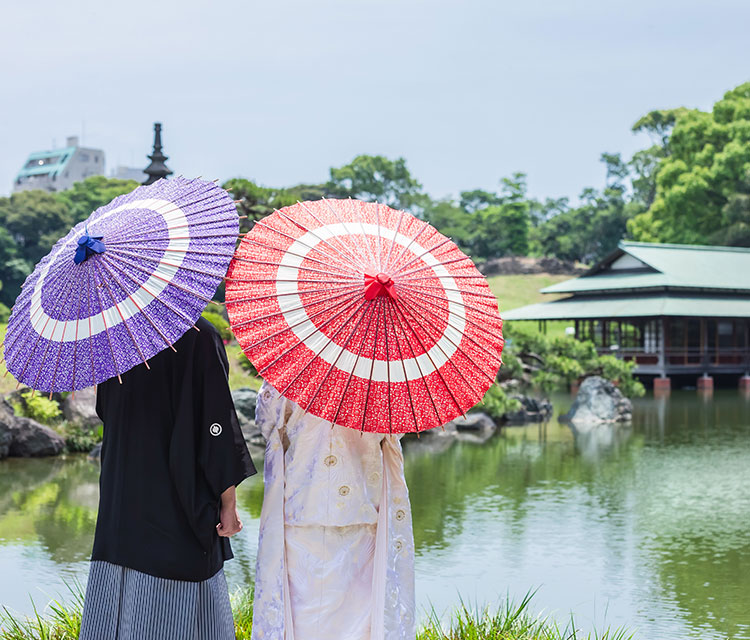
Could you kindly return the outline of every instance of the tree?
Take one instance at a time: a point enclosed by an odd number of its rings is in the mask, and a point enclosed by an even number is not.
[[[391,160],[383,156],[359,155],[348,164],[338,168],[330,168],[330,179],[325,187],[329,193],[337,197],[350,197],[370,201],[376,201],[398,209],[413,210],[424,203],[424,195],[421,190],[422,186],[410,173],[403,158]]]
[[[0,198],[0,227],[5,228],[18,247],[18,257],[33,265],[47,254],[54,243],[69,231],[72,225],[72,217],[67,206],[55,194],[35,190],[16,193],[7,198]]]
[[[315,200],[327,195],[323,185],[309,185],[303,184],[288,188],[274,188],[262,187],[249,180],[241,178],[233,178],[221,185],[233,194],[234,198],[239,201],[237,207],[241,216],[247,216],[247,221],[243,221],[241,227],[245,231],[252,227],[254,222],[272,213],[277,209],[292,205],[299,201]]]
[[[107,204],[117,196],[130,192],[139,185],[136,181],[111,178],[107,178],[103,176],[91,176],[82,181],[74,183],[71,188],[56,194],[58,199],[69,209],[73,225],[87,218],[98,208]]]
[[[705,244],[718,241],[749,244],[742,229],[743,204],[750,161],[750,83],[745,83],[728,92],[714,106],[710,113],[688,109],[673,110],[651,127],[661,133],[665,150],[657,168],[655,197],[647,211],[635,217],[628,225],[629,232],[638,240],[697,244]]]

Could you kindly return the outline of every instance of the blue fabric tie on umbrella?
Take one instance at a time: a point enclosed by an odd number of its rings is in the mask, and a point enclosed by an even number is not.
[[[74,260],[75,264],[80,264],[95,254],[103,254],[106,250],[105,244],[102,242],[103,236],[99,236],[93,237],[88,235],[88,230],[87,228],[85,234],[78,239],[78,245],[75,253]]]

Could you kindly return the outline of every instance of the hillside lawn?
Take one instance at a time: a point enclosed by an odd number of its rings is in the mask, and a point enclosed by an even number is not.
[[[528,305],[555,300],[565,296],[553,294],[541,294],[539,290],[546,287],[576,277],[572,275],[556,275],[543,273],[541,274],[513,275],[501,275],[491,276],[487,278],[488,283],[493,294],[498,298],[500,314],[502,316],[507,311]],[[565,328],[573,324],[568,321],[548,321],[546,325],[546,334],[553,336],[564,336]],[[516,321],[514,322],[537,331],[540,325],[535,321]]]

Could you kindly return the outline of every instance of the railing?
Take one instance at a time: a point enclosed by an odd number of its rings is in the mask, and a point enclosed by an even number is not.
[[[740,367],[750,368],[750,349],[742,347],[736,348],[714,348],[702,350],[698,348],[670,348],[665,350],[664,358],[666,367],[692,367],[703,366],[707,368],[720,368],[725,367],[734,369]],[[609,354],[627,361],[634,361],[640,366],[661,366],[661,354],[657,351],[647,351],[643,348],[624,347],[620,348],[605,348],[599,347],[597,350],[600,355]]]

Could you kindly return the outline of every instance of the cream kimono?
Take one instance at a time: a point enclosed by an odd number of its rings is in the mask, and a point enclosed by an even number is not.
[[[253,640],[415,640],[414,546],[408,493],[403,472],[403,457],[398,436],[368,433],[337,426],[309,414],[277,392],[271,385],[263,384],[258,397],[256,420],[267,441],[264,472],[265,488],[260,527],[254,603]]]

